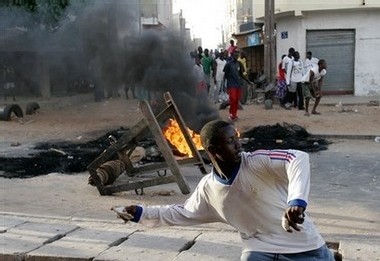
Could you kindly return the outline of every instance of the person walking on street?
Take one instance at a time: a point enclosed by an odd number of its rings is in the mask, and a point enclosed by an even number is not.
[[[314,114],[319,115],[320,113],[316,111],[317,106],[318,106],[322,96],[321,90],[323,82],[323,79],[326,74],[327,65],[325,60],[323,59],[322,59],[318,61],[318,65],[317,67],[313,67],[308,71],[304,77],[303,92],[304,90],[305,100],[305,116],[310,116],[309,109],[309,105],[311,97],[315,97],[315,102],[311,111],[311,114]]]
[[[214,77],[215,88],[213,97],[214,103],[216,103],[220,100],[221,101],[226,101],[223,99],[228,96],[226,92],[224,74],[225,74],[223,70],[227,62],[226,62],[225,58],[227,55],[227,51],[222,51],[224,52],[219,53],[218,57],[214,60],[213,79]]]
[[[285,261],[334,261],[333,256],[322,237],[313,224],[306,212],[310,187],[310,169],[309,154],[296,150],[259,150],[252,152],[243,152],[237,131],[234,126],[227,122],[220,120],[208,122],[200,131],[202,145],[210,158],[213,165],[210,173],[202,178],[192,194],[184,204],[175,204],[163,206],[150,206],[134,205],[117,208],[116,214],[125,221],[137,222],[143,225],[155,227],[179,225],[184,226],[215,222],[222,222],[230,225],[239,231],[243,246],[241,261],[259,260],[264,261],[280,260]]]
[[[206,47],[206,49],[204,49],[204,54],[201,60],[201,61],[203,68],[204,73],[204,77],[207,87],[207,92],[209,95],[211,84],[211,73],[213,65],[213,60],[211,56],[209,55],[209,51]]]
[[[240,99],[242,91],[242,82],[244,78],[243,74],[244,72],[244,68],[242,64],[238,60],[239,52],[235,50],[230,61],[228,61],[223,70],[225,74],[224,73],[224,77],[227,82],[227,92],[229,96],[229,102],[230,106],[229,110],[230,114],[229,119],[232,121],[236,121],[238,118],[237,113]]]

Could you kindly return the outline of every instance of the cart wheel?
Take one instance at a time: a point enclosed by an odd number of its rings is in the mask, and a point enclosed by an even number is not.
[[[157,171],[159,177],[165,177],[167,174],[167,170],[165,170],[167,169],[163,170],[163,174],[162,175],[160,170]]]
[[[135,191],[136,195],[143,195],[144,193],[143,188],[139,189],[135,189]]]

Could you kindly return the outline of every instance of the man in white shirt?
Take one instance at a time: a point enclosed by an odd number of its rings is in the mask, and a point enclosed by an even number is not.
[[[293,53],[293,60],[288,63],[286,70],[287,71],[286,76],[286,83],[288,87],[287,103],[284,106],[289,109],[293,102],[295,107],[299,106],[298,107],[299,110],[304,110],[304,100],[302,88],[302,84],[304,67],[302,62],[300,59],[300,55],[297,51]]]
[[[315,98],[315,102],[312,109],[311,114],[314,114],[319,115],[320,113],[316,111],[316,109],[320,101],[322,96],[321,89],[323,83],[323,79],[326,74],[326,71],[327,65],[325,60],[322,59],[318,61],[318,65],[314,67],[313,67],[305,74],[304,79],[303,90],[305,98],[305,116],[310,116],[310,114],[308,110],[309,106],[310,98],[313,97]]]
[[[282,70],[283,68],[286,72],[288,65],[288,63],[293,60],[293,55],[295,51],[296,50],[292,47],[290,47],[288,51],[288,55],[283,58],[282,63]]]
[[[202,144],[208,154],[213,165],[212,172],[203,177],[193,193],[184,204],[161,206],[149,206],[135,205],[124,207],[117,214],[126,221],[132,221],[148,226],[155,226],[192,225],[215,222],[222,222],[230,225],[240,232],[243,245],[241,260],[247,261],[252,260],[334,261],[332,255],[325,242],[305,212],[307,205],[310,183],[310,168],[309,157],[307,153],[295,150],[259,150],[252,152],[243,152],[239,138],[234,126],[227,122],[220,120],[208,122],[200,132]]]
[[[316,67],[318,64],[319,59],[316,58],[312,56],[312,52],[310,51],[309,50],[306,54],[306,58],[304,62],[304,73],[306,74],[312,67]]]
[[[215,86],[213,97],[214,103],[216,103],[220,100],[221,102],[224,101],[228,100],[228,96],[226,92],[225,81],[224,76],[224,72],[223,70],[227,62],[225,58],[226,58],[228,54],[226,49],[225,51],[221,52],[218,56],[214,61],[213,75]]]

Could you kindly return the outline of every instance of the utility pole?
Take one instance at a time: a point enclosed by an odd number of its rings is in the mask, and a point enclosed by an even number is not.
[[[276,72],[276,54],[275,56],[276,48],[275,40],[274,19],[274,0],[265,0],[265,11],[264,34],[264,71],[267,76],[268,83],[274,84],[275,80]]]

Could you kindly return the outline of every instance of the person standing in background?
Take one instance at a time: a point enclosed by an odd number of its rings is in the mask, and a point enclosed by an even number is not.
[[[288,96],[289,100],[287,102],[289,103],[285,106],[289,108],[290,108],[291,104],[294,103],[294,107],[298,107],[299,110],[304,110],[304,99],[303,95],[302,84],[304,68],[303,63],[300,59],[300,57],[299,52],[295,51],[293,55],[293,60],[288,63],[286,71],[286,83],[288,87]]]
[[[288,55],[283,58],[282,63],[282,69],[286,70],[285,71],[286,74],[288,72],[286,72],[288,64],[288,63],[293,60],[293,55],[295,51],[296,50],[292,47],[290,47],[288,51]]]
[[[202,46],[198,46],[197,49],[197,55],[201,61],[201,58],[202,60],[204,53],[203,55],[203,50]]]
[[[315,102],[312,109],[311,114],[314,114],[319,115],[320,113],[316,111],[316,109],[320,101],[322,96],[321,89],[323,83],[323,79],[326,74],[326,71],[327,65],[325,60],[322,59],[318,61],[318,66],[314,67],[312,67],[304,77],[303,92],[304,90],[305,100],[305,116],[310,116],[308,109],[309,108],[309,104],[311,97],[315,97]]]
[[[207,87],[207,92],[209,95],[211,84],[211,73],[213,65],[213,60],[211,56],[209,55],[209,51],[206,47],[206,49],[204,49],[204,54],[201,60],[202,66],[203,66],[204,76]]]
[[[229,118],[231,121],[235,121],[238,119],[237,112],[239,105],[239,101],[241,96],[242,88],[242,84],[244,69],[243,65],[238,61],[239,55],[239,51],[234,51],[231,61],[228,61],[223,70],[225,74],[224,77],[227,81],[227,92],[229,96],[229,100],[230,106],[229,110],[230,114]]]
[[[232,57],[234,52],[237,50],[237,46],[235,45],[235,41],[231,39],[230,41],[230,45],[227,50],[228,52],[228,57]]]
[[[306,58],[304,62],[304,71],[305,75],[312,67],[314,67],[318,66],[318,61],[320,60],[316,59],[318,58],[312,57],[312,52],[310,51],[309,50],[306,54]]]
[[[193,76],[196,80],[196,95],[199,95],[206,94],[207,87],[205,81],[204,76],[204,72],[203,67],[201,63],[200,59],[198,56],[194,58],[194,61],[195,63],[193,67]]]
[[[213,75],[215,86],[213,98],[214,103],[216,103],[220,100],[221,101],[225,101],[227,96],[225,84],[224,74],[225,74],[223,70],[227,62],[224,58],[228,55],[226,50],[221,53],[219,53],[218,57],[214,60],[214,64]]]
[[[248,75],[247,60],[246,55],[244,51],[240,51],[240,55],[238,59],[238,60],[242,65],[244,69],[242,75],[244,79],[248,79]],[[242,104],[246,104],[247,102],[247,94],[248,90],[247,81],[243,81],[242,84],[242,94],[240,99],[240,103]]]
[[[284,54],[281,59],[281,61],[278,65],[277,87],[277,88],[275,96],[276,97],[279,99],[280,105],[281,107],[286,108],[285,105],[286,101],[287,89],[285,74],[285,69],[282,68],[282,66],[283,58],[287,55],[285,54]]]

